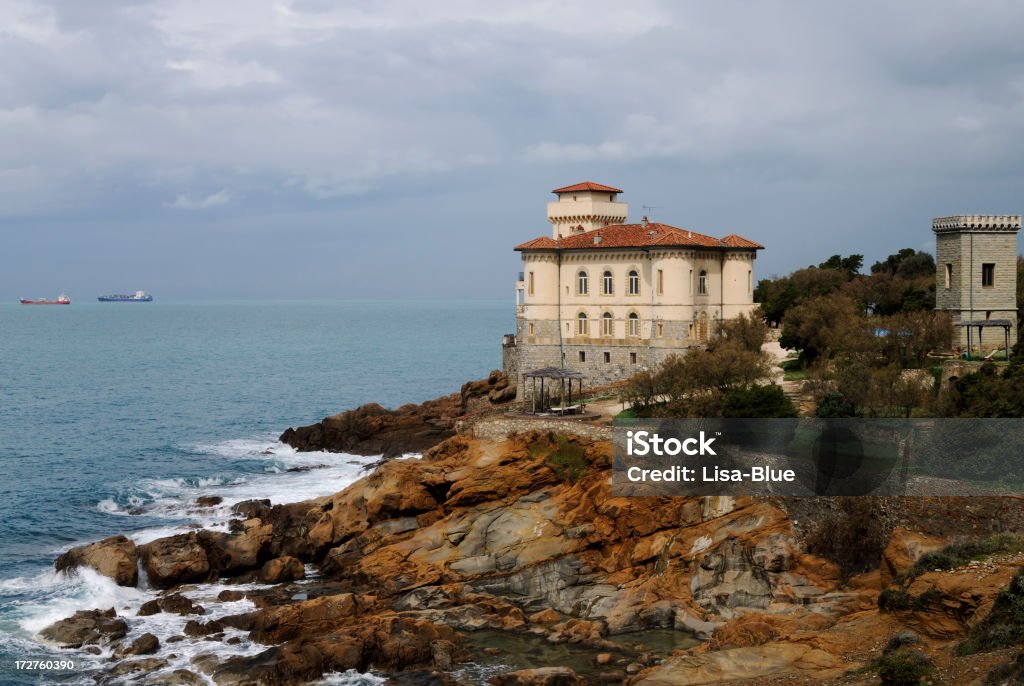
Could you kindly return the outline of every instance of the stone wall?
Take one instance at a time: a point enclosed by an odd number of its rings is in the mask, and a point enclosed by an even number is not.
[[[1015,322],[1010,334],[1011,346],[1017,339],[1016,267],[1017,243],[1015,232],[986,232],[965,230],[961,232],[936,233],[936,309],[950,312],[955,322],[970,320],[1007,319]],[[1004,334],[1002,329],[986,329],[982,342],[984,350],[1004,346]],[[982,286],[982,264],[995,264],[993,286]],[[953,344],[966,347],[968,334],[965,327],[957,327]],[[977,329],[971,332],[973,347],[977,348]],[[952,274],[947,288],[947,267],[953,265]]]
[[[612,432],[611,425],[576,419],[549,417],[509,417],[505,416],[479,420],[475,422],[457,426],[458,433],[469,434],[476,438],[502,441],[510,435],[539,431],[549,431],[560,434],[575,435],[597,441],[611,441]]]

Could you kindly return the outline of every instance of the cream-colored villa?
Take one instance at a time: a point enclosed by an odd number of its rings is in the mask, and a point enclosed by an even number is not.
[[[505,340],[505,367],[516,374],[543,367],[564,367],[583,372],[592,384],[627,378],[643,367],[653,367],[670,353],[706,343],[716,321],[753,310],[754,263],[760,244],[732,233],[722,239],[644,219],[637,223],[628,224],[628,205],[618,199],[623,190],[586,181],[554,190],[557,200],[548,204],[547,213],[553,233],[515,246],[522,255],[523,269],[517,284],[517,332]]]

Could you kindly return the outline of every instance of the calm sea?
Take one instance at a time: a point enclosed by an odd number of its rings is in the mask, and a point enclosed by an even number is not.
[[[389,407],[456,391],[462,383],[501,366],[501,335],[512,330],[514,309],[507,301],[439,301],[163,302],[146,303],[76,303],[66,307],[0,306],[0,684],[93,683],[90,672],[104,659],[79,651],[59,651],[39,643],[34,636],[42,627],[79,609],[115,607],[130,620],[129,639],[148,630],[163,638],[180,632],[184,617],[133,618],[135,608],[153,595],[151,591],[120,588],[88,571],[69,578],[52,572],[53,557],[73,545],[124,532],[140,543],[193,525],[222,526],[232,503],[259,496],[285,503],[334,492],[355,480],[370,459],[324,453],[298,454],[275,440],[287,426],[312,423],[330,414],[373,400]],[[185,667],[197,651],[253,653],[262,649],[243,640],[236,645],[179,643],[169,669]],[[68,672],[26,672],[15,669],[15,659],[73,659],[77,666]],[[195,510],[193,503],[198,495],[221,495],[225,503],[214,510]],[[331,683],[376,683],[377,679],[350,674],[335,677]],[[247,610],[247,600],[215,611],[224,614]],[[197,596],[213,598],[224,586],[214,585]]]

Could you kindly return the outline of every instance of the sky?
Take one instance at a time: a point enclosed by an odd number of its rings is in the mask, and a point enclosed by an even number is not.
[[[550,231],[545,212],[552,188],[588,180],[622,188],[633,221],[642,216],[711,235],[738,233],[768,246],[758,257],[756,276],[780,275],[838,253],[864,253],[868,264],[904,247],[932,250],[931,218],[954,213],[1022,213],[1024,164],[1024,4],[1017,2],[796,2],[548,1],[332,2],[321,0],[92,0],[88,2],[0,1],[0,300],[68,293],[73,299],[143,289],[161,298],[512,298],[519,259],[512,246]]]

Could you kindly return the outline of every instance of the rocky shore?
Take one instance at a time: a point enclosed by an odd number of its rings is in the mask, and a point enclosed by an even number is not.
[[[659,686],[722,683],[878,683],[867,667],[893,636],[909,630],[952,680],[971,674],[976,683],[1011,654],[966,659],[953,656],[951,646],[981,617],[1024,562],[1022,555],[991,560],[982,568],[922,573],[906,591],[915,601],[896,613],[879,610],[878,594],[926,553],[942,547],[951,537],[986,534],[993,521],[1011,529],[1022,524],[1019,502],[1006,499],[918,499],[884,504],[885,539],[876,570],[854,575],[826,556],[808,553],[807,535],[834,504],[823,498],[788,503],[749,498],[618,498],[610,496],[610,444],[563,433],[529,433],[498,440],[477,439],[455,432],[475,403],[495,405],[508,382],[495,375],[470,390],[424,405],[391,412],[364,407],[284,434],[299,449],[369,450],[394,455],[423,450],[422,458],[385,461],[366,477],[333,496],[282,506],[254,500],[237,505],[228,531],[197,530],[137,545],[123,535],[71,550],[55,562],[67,574],[86,566],[126,587],[146,583],[162,592],[131,616],[106,607],[78,613],[43,630],[43,640],[111,657],[99,680],[112,683],[253,685],[309,683],[327,673],[374,670],[397,684],[491,683],[497,686],[612,684]],[[187,669],[170,669],[168,658],[184,644],[249,641],[253,650],[224,658],[213,651],[197,655]],[[139,616],[180,616],[182,632],[161,641],[134,628]],[[206,585],[219,580],[248,585],[197,603]]]

